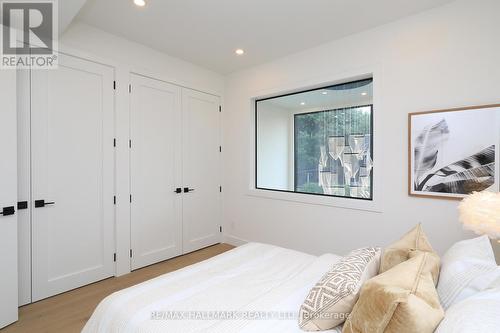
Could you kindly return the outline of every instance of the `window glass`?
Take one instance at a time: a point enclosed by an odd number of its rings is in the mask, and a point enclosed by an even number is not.
[[[255,101],[256,103],[256,188],[261,189],[353,198],[371,200],[373,191],[373,133],[372,78],[328,87]]]

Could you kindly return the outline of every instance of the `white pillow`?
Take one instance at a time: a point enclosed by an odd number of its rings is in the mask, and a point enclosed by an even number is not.
[[[445,316],[434,333],[479,333],[498,332],[500,327],[500,288],[496,288],[481,292],[453,305],[446,311]]]
[[[489,240],[487,236],[482,236],[477,238],[461,241],[454,244],[445,254],[442,258],[441,265],[441,270],[437,289],[442,306],[446,310],[452,305],[483,290],[496,286],[500,286],[500,268],[496,263],[494,254]]]

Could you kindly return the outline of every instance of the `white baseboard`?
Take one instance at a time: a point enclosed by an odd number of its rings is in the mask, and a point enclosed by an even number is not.
[[[232,235],[228,235],[227,234],[223,235],[223,242],[234,246],[240,246],[245,244],[249,242],[249,241]]]

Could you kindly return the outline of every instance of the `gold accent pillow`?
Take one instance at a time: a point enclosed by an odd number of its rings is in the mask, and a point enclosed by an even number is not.
[[[381,259],[381,261],[379,273],[382,273],[418,254],[422,252],[429,252],[433,253],[437,256],[429,242],[422,228],[421,224],[419,224],[407,233],[399,240],[385,249]],[[437,269],[432,271],[434,283],[436,286],[439,270],[439,265]]]
[[[353,251],[336,264],[326,273],[322,277],[310,291],[299,311],[299,326],[302,330],[309,331],[316,331],[330,329],[335,327],[344,322],[352,309],[358,298],[361,287],[364,282],[377,274],[379,268],[381,251],[380,248],[370,248],[357,249]]]
[[[358,300],[344,325],[343,333],[402,333],[432,333],[443,319],[444,315],[435,286],[432,271],[439,271],[439,257],[432,252],[414,252],[413,256],[406,261],[367,281],[363,286]]]

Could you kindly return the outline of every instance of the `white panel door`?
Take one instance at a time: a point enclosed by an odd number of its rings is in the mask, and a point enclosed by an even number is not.
[[[218,97],[188,89],[182,89],[183,126],[183,185],[187,191],[183,195],[183,247],[184,253],[190,252],[220,242],[221,209],[220,176],[220,114],[219,109],[220,101]]]
[[[114,72],[112,68],[88,61],[59,54],[59,68],[54,70],[32,70],[32,99],[31,103],[32,137],[31,147],[32,155],[32,197],[34,201],[45,200],[45,204],[40,207],[35,203],[32,213],[32,292],[34,301],[109,277],[114,275],[114,206],[113,202],[114,184],[113,120],[114,106],[113,80]]]
[[[135,269],[161,261],[182,254],[182,193],[175,193],[175,189],[180,187],[181,168],[180,145],[181,141],[180,88],[165,82],[131,74],[131,191],[132,195],[131,210],[131,242],[133,254],[130,268]]]
[[[17,289],[18,283],[17,252],[17,214],[3,216],[4,207],[10,207],[15,210],[17,199],[17,148],[16,143],[17,139],[16,120],[16,70],[0,70],[0,93],[2,105],[0,108],[0,149],[1,153],[0,172],[0,215],[0,326],[1,328],[17,320],[18,316],[18,293]]]
[[[30,171],[30,77],[30,70],[24,69],[17,71],[17,126],[18,132],[17,139],[18,185],[17,183],[19,205],[17,215],[18,223],[18,258],[19,288],[18,292],[19,296],[19,306],[31,303],[31,214],[30,203],[31,187],[30,182],[31,178]]]

